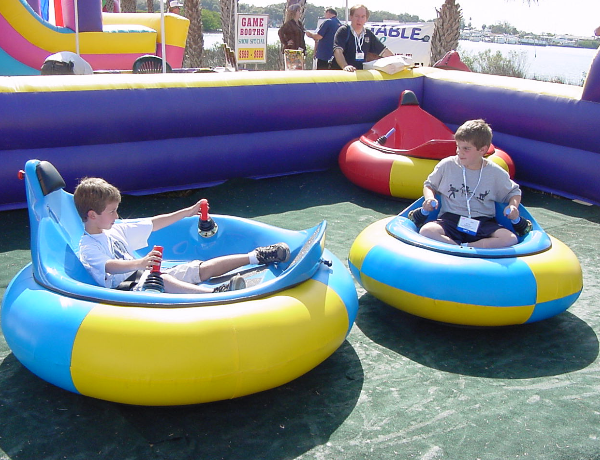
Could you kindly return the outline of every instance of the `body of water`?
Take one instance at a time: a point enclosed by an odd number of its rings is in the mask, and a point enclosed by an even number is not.
[[[488,49],[494,54],[499,50],[507,59],[513,51],[523,56],[523,63],[529,78],[535,76],[545,80],[549,80],[557,76],[569,84],[582,85],[584,78],[595,55],[596,50],[590,49],[549,46],[534,46],[477,42],[462,40],[459,43],[458,53],[475,55]],[[210,48],[216,44],[222,43],[222,34],[218,33],[204,33],[205,48]],[[276,28],[269,28],[267,36],[267,40],[270,45],[279,41]],[[312,40],[307,39],[307,44],[313,46]]]
[[[458,52],[464,54],[475,55],[488,49],[494,54],[499,50],[505,58],[510,56],[511,50],[524,57],[523,63],[529,78],[536,76],[542,79],[548,80],[558,76],[568,84],[582,85],[593,58],[597,51],[592,49],[549,46],[534,46],[475,42],[460,40]]]

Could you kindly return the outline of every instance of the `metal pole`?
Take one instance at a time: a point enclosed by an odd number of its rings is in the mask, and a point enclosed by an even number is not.
[[[346,23],[350,22],[349,21],[349,15],[348,0],[346,0],[346,9],[345,7],[346,13]]]
[[[234,5],[234,9],[233,25],[235,28],[235,32],[234,36],[237,44],[238,19],[238,15],[237,17],[238,9],[238,0],[233,0]],[[234,43],[234,53],[236,53],[235,58],[235,68],[234,66],[235,72],[239,70],[238,62],[237,49],[237,45],[236,47]]]
[[[74,0],[74,12],[75,18],[76,48],[76,55],[80,55],[79,31],[79,23],[78,4],[78,0]]]
[[[161,17],[161,44],[162,66],[162,73],[166,73],[166,55],[165,32],[165,18],[164,3],[162,0],[160,1]]]

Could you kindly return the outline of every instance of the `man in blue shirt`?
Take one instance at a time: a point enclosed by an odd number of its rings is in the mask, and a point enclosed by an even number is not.
[[[341,24],[337,17],[337,12],[332,8],[326,8],[325,15],[326,20],[321,24],[315,34],[306,30],[306,35],[316,41],[316,49],[315,56],[317,60],[317,70],[325,70],[329,69],[329,62],[333,56],[333,43],[335,34]]]

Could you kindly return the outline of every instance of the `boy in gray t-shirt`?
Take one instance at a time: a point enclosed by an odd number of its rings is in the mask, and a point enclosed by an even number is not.
[[[440,193],[443,197],[438,219],[427,223],[420,229],[420,233],[429,238],[450,244],[482,248],[499,248],[517,244],[518,240],[514,233],[498,224],[495,219],[495,202],[509,203],[504,212],[507,217],[516,222],[519,217],[518,207],[521,200],[521,192],[518,186],[501,167],[484,158],[491,144],[492,130],[484,120],[471,120],[466,122],[456,130],[457,155],[441,160],[424,183],[424,197],[423,210],[429,212],[438,207],[435,193]],[[524,234],[530,229],[531,224],[523,219],[524,224],[529,224]],[[415,210],[408,217],[415,221]]]

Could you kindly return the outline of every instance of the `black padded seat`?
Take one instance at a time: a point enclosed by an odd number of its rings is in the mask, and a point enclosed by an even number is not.
[[[133,73],[162,73],[162,58],[154,55],[145,55],[136,59],[133,65]],[[168,62],[166,62],[166,72],[171,74],[172,69]]]

